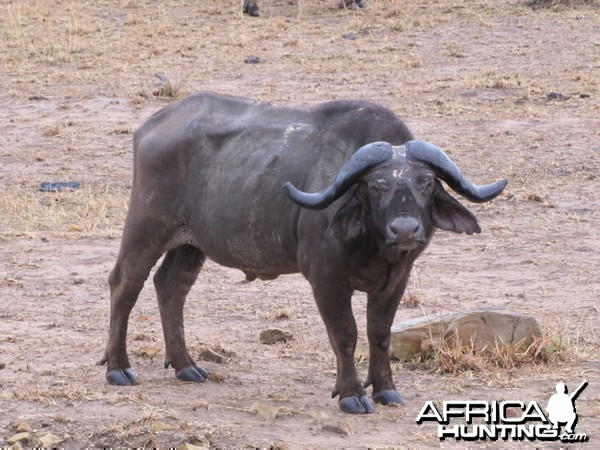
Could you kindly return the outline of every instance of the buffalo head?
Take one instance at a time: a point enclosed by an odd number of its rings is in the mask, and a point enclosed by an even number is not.
[[[398,147],[385,142],[375,142],[361,147],[340,170],[332,184],[319,193],[304,193],[290,183],[284,184],[284,189],[292,201],[305,208],[314,209],[324,209],[347,192],[354,189],[347,202],[339,208],[332,220],[328,232],[340,240],[349,241],[367,233],[376,235],[381,254],[392,263],[404,252],[426,247],[434,228],[461,233],[473,234],[481,231],[476,219],[473,214],[445,191],[439,180],[443,181],[456,192],[473,202],[486,202],[498,196],[507,184],[506,180],[479,186],[466,179],[451,159],[438,147],[428,142],[412,140]]]

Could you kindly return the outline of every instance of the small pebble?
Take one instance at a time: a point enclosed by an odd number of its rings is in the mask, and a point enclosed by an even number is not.
[[[210,349],[205,349],[200,353],[199,358],[201,360],[205,361],[214,362],[220,364],[224,363],[226,361],[226,357]]]
[[[244,63],[249,64],[256,64],[263,63],[264,61],[263,59],[257,56],[248,56],[248,57],[244,59]]]
[[[290,331],[277,328],[271,328],[263,330],[260,334],[260,342],[268,345],[273,344],[279,342],[286,342],[289,340],[293,339],[293,335]]]
[[[564,95],[560,93],[555,92],[551,92],[547,94],[547,98],[552,100],[565,101],[570,99],[571,97],[567,95]]]

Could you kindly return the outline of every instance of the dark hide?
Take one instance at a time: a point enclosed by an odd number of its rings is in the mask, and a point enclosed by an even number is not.
[[[103,362],[108,364],[106,377],[111,384],[125,385],[137,383],[126,353],[127,320],[150,270],[165,252],[165,257],[154,278],[166,345],[165,366],[173,366],[179,379],[204,382],[209,374],[197,366],[185,347],[183,320],[183,303],[207,256],[219,264],[243,270],[251,278],[271,278],[299,271],[309,280],[337,360],[337,378],[334,393],[339,394],[341,410],[353,413],[373,412],[373,405],[359,379],[353,360],[357,333],[350,300],[354,289],[368,292],[368,336],[370,347],[370,363],[366,384],[372,384],[374,401],[385,404],[403,403],[393,383],[388,352],[392,320],[407,283],[412,265],[431,239],[435,227],[469,234],[481,231],[473,215],[443,190],[434,169],[419,160],[421,147],[429,152],[432,144],[412,140],[410,131],[394,113],[376,104],[362,101],[334,101],[310,109],[285,107],[205,93],[190,96],[157,112],[134,133],[134,170],[131,199],[118,259],[109,277],[111,306],[109,338]],[[321,191],[336,196],[311,211],[294,203]],[[464,182],[477,199],[477,186]],[[378,149],[375,158],[363,147]],[[412,160],[404,155],[410,143]],[[293,203],[287,195],[297,195]]]
[[[251,16],[256,17],[260,17],[261,15],[259,8],[257,4],[257,1],[253,0],[245,0],[243,7],[243,12]]]

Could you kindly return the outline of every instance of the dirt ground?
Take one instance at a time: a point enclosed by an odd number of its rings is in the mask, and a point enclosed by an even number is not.
[[[535,400],[544,406],[560,380],[572,388],[587,379],[590,384],[577,401],[578,432],[588,434],[589,442],[571,447],[599,448],[600,436],[600,280],[600,157],[600,10],[597,2],[562,2],[533,10],[522,1],[370,0],[364,12],[332,10],[335,1],[259,1],[264,17],[256,19],[241,15],[240,1],[153,1],[2,0],[0,11],[0,281],[0,447],[20,431],[29,433],[22,446],[97,447],[172,447],[191,444],[213,448],[382,448],[465,447],[465,442],[439,441],[434,425],[414,423],[426,400]],[[566,357],[544,364],[447,374],[417,364],[395,363],[395,379],[408,404],[400,408],[379,407],[371,416],[344,415],[329,395],[335,380],[335,362],[307,282],[299,275],[245,284],[243,273],[208,262],[186,304],[186,334],[193,355],[211,347],[229,356],[225,363],[201,362],[214,376],[203,385],[176,381],[172,370],[163,369],[163,341],[152,283],[148,281],[133,312],[129,332],[130,358],[141,383],[134,387],[109,387],[104,378],[105,367],[98,366],[107,337],[109,302],[107,276],[116,258],[131,183],[132,133],[154,111],[188,93],[205,90],[306,107],[330,99],[368,99],[386,105],[404,118],[416,135],[446,149],[470,178],[483,183],[506,177],[511,181],[505,193],[490,204],[470,205],[484,231],[475,237],[439,232],[417,264],[409,289],[419,306],[399,308],[396,321],[437,312],[496,307],[535,315],[549,335],[564,343]],[[274,325],[293,331],[294,341],[270,346],[259,343],[259,332]],[[561,447],[560,442],[474,442],[469,447]],[[59,193],[38,192],[42,181],[79,181],[81,189]],[[354,303],[362,344],[365,340],[365,300],[357,294]],[[262,58],[258,65],[243,62],[249,55]],[[362,358],[358,368],[363,376],[368,368]]]

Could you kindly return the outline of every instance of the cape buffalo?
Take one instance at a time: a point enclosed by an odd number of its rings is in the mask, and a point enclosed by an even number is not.
[[[311,108],[286,107],[202,92],[168,106],[151,116],[134,134],[134,166],[131,199],[117,262],[109,277],[111,300],[109,338],[102,363],[107,363],[107,381],[120,386],[137,383],[127,356],[126,341],[128,318],[151,268],[165,252],[165,257],[154,277],[166,348],[165,367],[172,366],[179,380],[204,382],[209,374],[197,365],[184,344],[183,303],[207,256],[221,265],[242,269],[250,278],[272,279],[280,275],[301,272],[310,283],[337,360],[337,377],[333,395],[340,395],[339,408],[348,413],[371,413],[375,409],[364,388],[372,384],[374,401],[383,404],[404,403],[393,382],[389,359],[390,329],[414,262],[430,241],[435,228],[469,234],[481,232],[475,216],[445,191],[440,180],[471,202],[486,202],[500,194],[508,182],[504,180],[478,187],[468,180],[440,148],[416,139],[393,111],[367,101],[333,101]],[[367,329],[370,351],[368,374],[364,385],[360,382],[354,362],[357,330],[351,307],[351,295],[356,290],[368,293]]]

